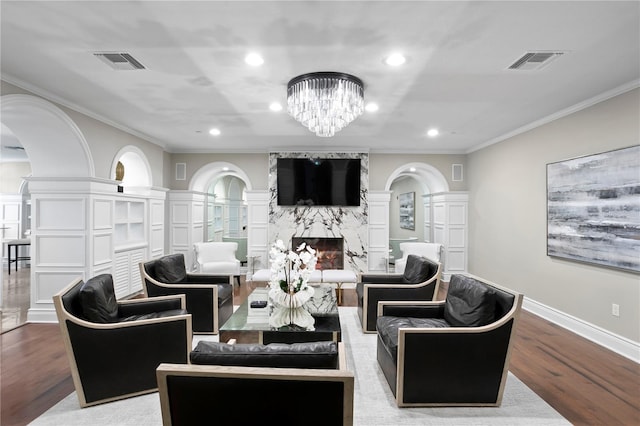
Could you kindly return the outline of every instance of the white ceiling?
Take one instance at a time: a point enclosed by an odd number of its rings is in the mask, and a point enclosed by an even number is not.
[[[41,2],[1,0],[1,75],[4,80],[108,122],[158,144],[171,152],[266,152],[277,149],[355,149],[373,152],[465,153],[498,140],[578,104],[637,87],[640,76],[640,2],[595,1],[444,1],[336,1],[314,2],[292,1],[181,1]],[[366,113],[333,138],[318,138],[282,111],[274,114],[267,107],[274,100],[286,105],[286,83],[297,75],[315,71],[339,71],[353,74],[364,80],[366,101],[376,101],[381,108],[375,113]],[[560,51],[566,53],[540,71],[507,70],[508,66],[528,51]],[[128,52],[148,68],[140,71],[114,71],[91,54],[98,51]],[[394,51],[402,51],[408,58],[406,65],[393,69],[382,62],[384,57]],[[260,52],[266,61],[260,68],[248,67],[243,58],[250,51]],[[425,137],[428,127],[438,127],[442,134],[436,138]],[[218,127],[223,134],[214,138],[207,133],[211,127]]]

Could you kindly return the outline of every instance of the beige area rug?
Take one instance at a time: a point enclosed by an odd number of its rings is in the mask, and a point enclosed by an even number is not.
[[[376,361],[376,334],[362,334],[356,308],[350,307],[339,307],[343,334],[343,340],[346,344],[348,368],[355,374],[354,417],[354,424],[362,426],[428,425],[569,425],[569,422],[513,375],[509,374],[501,407],[397,408],[392,393]],[[154,393],[87,408],[80,409],[75,391],[30,424],[36,426],[73,426],[130,425],[141,426],[162,424],[158,394]],[[196,340],[216,340],[211,336],[202,336]]]

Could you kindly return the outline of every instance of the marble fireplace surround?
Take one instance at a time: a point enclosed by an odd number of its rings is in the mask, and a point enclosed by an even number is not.
[[[343,238],[343,267],[338,269],[352,270],[357,273],[366,271],[369,245],[368,236],[369,229],[368,210],[368,201],[369,181],[368,176],[369,158],[368,153],[352,152],[343,153],[327,152],[271,152],[269,156],[269,209],[268,240],[273,242],[279,239],[286,243],[292,242],[292,238]],[[360,159],[361,163],[360,196],[360,206],[355,207],[281,206],[277,205],[277,158],[339,158]]]

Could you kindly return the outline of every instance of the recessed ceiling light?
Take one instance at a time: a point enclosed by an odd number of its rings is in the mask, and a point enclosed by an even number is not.
[[[253,52],[248,54],[247,54],[245,58],[245,63],[246,63],[251,66],[259,66],[263,64],[264,60],[260,54]]]
[[[370,102],[365,106],[365,110],[369,112],[374,112],[378,111],[379,107],[378,104],[374,103],[375,102]]]
[[[435,128],[432,128],[427,131],[427,135],[430,137],[435,137],[439,135],[439,130]]]
[[[414,167],[412,167],[408,170],[411,172],[416,172],[416,168]]]
[[[223,171],[227,171],[230,169],[227,167],[223,167]]]
[[[209,130],[209,134],[215,136],[217,136],[221,134],[221,131],[217,128],[213,128]]]
[[[277,102],[273,102],[269,105],[269,109],[272,111],[277,112],[282,110],[283,109],[281,104]]]
[[[399,53],[394,53],[385,58],[385,63],[390,66],[399,66],[405,63],[407,61],[406,60],[405,56]]]

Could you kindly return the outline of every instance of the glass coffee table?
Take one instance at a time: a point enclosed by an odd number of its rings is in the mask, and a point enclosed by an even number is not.
[[[266,344],[275,342],[284,343],[319,341],[341,341],[341,332],[337,301],[333,286],[320,284],[314,287],[314,295],[303,307],[304,312],[299,312],[291,316],[287,308],[274,307],[268,300],[269,287],[257,287],[238,308],[219,330],[219,338],[222,343],[234,338],[239,343],[255,343]],[[296,321],[303,325],[289,323],[303,316],[303,321]],[[266,306],[259,307],[266,302]],[[309,321],[314,324],[309,326]]]

